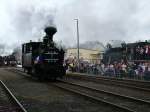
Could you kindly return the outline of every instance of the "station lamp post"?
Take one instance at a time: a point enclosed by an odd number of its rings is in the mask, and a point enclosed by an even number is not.
[[[80,68],[79,65],[79,24],[78,19],[73,19],[76,21],[76,25],[77,37],[77,55],[78,67],[78,72]]]

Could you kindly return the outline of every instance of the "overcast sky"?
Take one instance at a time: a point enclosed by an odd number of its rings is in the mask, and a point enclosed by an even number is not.
[[[82,43],[89,40],[98,40],[101,42],[106,43],[110,40],[123,40],[127,42],[133,42],[139,40],[143,40],[150,39],[150,0],[0,0],[0,40],[1,38],[0,44],[10,45],[9,48],[12,48],[24,42],[28,42],[30,40],[37,40],[44,35],[43,30],[44,27],[50,25],[56,26],[58,31],[55,36],[54,39],[58,41],[62,40],[63,44],[72,45],[76,43],[76,24],[74,19],[77,18],[79,19],[79,23],[80,41]]]

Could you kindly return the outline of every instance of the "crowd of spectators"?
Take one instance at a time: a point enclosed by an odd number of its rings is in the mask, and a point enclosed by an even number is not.
[[[77,61],[73,60],[71,62],[67,60],[65,61],[66,63],[66,70],[72,72],[78,72],[88,74],[100,75],[113,77],[124,78],[128,78],[144,80],[150,80],[150,62],[139,62],[141,61],[135,62],[125,62],[122,60],[117,62],[117,61],[107,64],[102,63],[98,64],[92,64],[85,61],[83,61],[78,64]]]
[[[139,60],[149,60],[150,58],[150,45],[146,45],[144,46],[139,46],[135,47],[134,52],[134,59]]]

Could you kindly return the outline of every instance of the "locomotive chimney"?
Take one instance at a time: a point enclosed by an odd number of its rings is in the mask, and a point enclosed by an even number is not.
[[[46,27],[45,30],[44,30],[46,34],[46,36],[43,38],[44,44],[45,42],[47,43],[49,41],[51,42],[53,41],[53,36],[57,32],[57,29],[55,27],[52,27],[50,26],[50,27]],[[47,42],[46,41],[47,41]]]

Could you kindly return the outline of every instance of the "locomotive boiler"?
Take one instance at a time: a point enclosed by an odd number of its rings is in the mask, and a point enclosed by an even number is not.
[[[64,52],[63,48],[58,48],[56,44],[55,44],[53,40],[53,36],[57,31],[58,30],[54,27],[46,27],[45,30],[46,36],[43,37],[43,41],[41,42],[34,42],[24,43],[22,46],[22,65],[25,71],[33,76],[38,78],[41,79],[47,79],[52,78],[50,79],[55,79],[58,77],[63,77],[66,73],[65,69],[63,65],[64,57]]]

